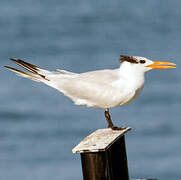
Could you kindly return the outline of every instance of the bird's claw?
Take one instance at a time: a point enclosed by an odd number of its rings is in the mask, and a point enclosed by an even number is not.
[[[126,128],[127,127],[122,127],[112,126],[107,128],[111,128],[113,130],[125,130]]]

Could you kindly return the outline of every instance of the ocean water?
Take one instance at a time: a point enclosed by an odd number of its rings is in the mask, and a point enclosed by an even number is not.
[[[147,73],[145,87],[139,98],[134,102],[122,107],[110,109],[113,120],[116,125],[131,126],[133,130],[126,135],[128,159],[130,176],[134,178],[144,178],[155,177],[161,180],[181,180],[181,174],[181,80],[180,62],[181,56],[181,1],[156,0],[148,1],[115,0],[111,1],[105,0],[60,0],[45,1],[37,0],[0,0],[0,81],[1,85],[0,94],[0,180],[7,180],[78,180],[82,179],[81,165],[79,155],[72,154],[71,149],[83,138],[97,129],[106,127],[106,123],[103,110],[76,106],[72,102],[57,91],[46,86],[20,77],[2,68],[3,65],[14,66],[7,58],[20,58],[49,70],[64,69],[75,72],[82,72],[92,70],[119,67],[119,54],[144,56],[154,60],[170,61],[177,63],[177,69],[171,70],[154,70]]]

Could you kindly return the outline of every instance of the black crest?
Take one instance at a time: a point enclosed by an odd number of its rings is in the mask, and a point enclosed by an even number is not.
[[[120,61],[122,62],[126,61],[132,63],[138,64],[138,63],[137,59],[132,56],[130,56],[120,55]]]

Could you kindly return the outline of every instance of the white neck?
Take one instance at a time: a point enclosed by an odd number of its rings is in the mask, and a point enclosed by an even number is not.
[[[142,86],[144,83],[144,76],[145,72],[138,66],[135,64],[133,64],[129,62],[124,61],[126,62],[121,63],[119,70],[120,74],[121,77],[125,79],[130,83],[128,84],[132,84],[134,86]]]

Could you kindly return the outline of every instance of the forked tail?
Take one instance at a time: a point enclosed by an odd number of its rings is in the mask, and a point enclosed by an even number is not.
[[[18,59],[17,60],[10,58],[11,62],[12,60],[13,62],[27,70],[29,71],[23,71],[7,66],[3,66],[9,70],[14,72],[21,76],[23,76],[23,77],[31,79],[35,81],[42,82],[46,80],[46,81],[50,81],[46,78],[46,74],[49,74],[49,71],[41,69],[39,67],[32,64],[26,62],[22,60]]]

